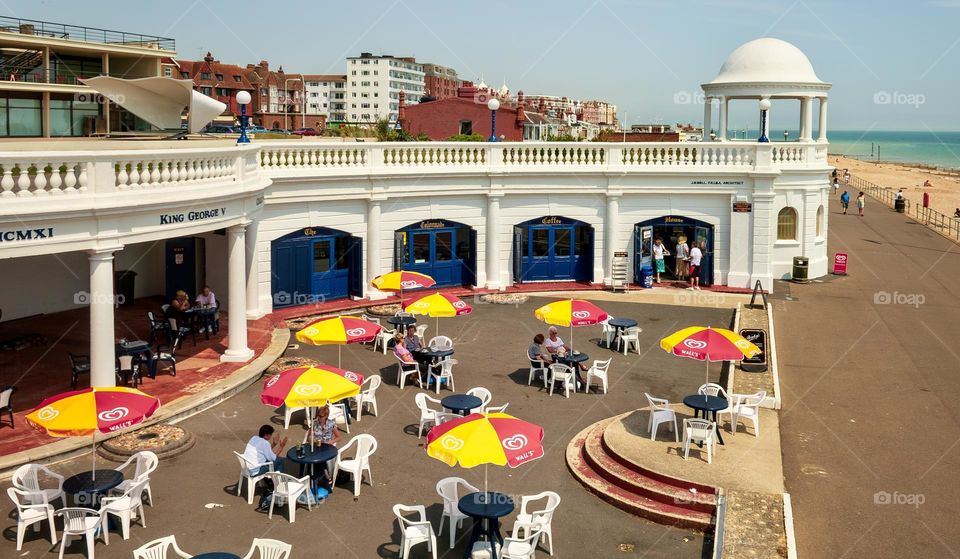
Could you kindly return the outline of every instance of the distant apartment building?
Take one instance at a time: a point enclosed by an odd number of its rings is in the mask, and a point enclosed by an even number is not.
[[[615,128],[619,126],[616,116],[617,106],[608,102],[599,100],[577,100],[562,96],[555,96],[538,94],[525,97],[525,101],[527,109],[537,111],[555,118],[566,120],[572,124],[576,121],[584,122],[593,125],[597,125],[600,129]]]
[[[82,83],[82,79],[104,75],[127,78],[162,76],[163,59],[175,57],[175,41],[169,38],[40,21],[0,17],[0,137],[42,137],[79,136],[101,133],[151,129],[149,124],[94,92]]]
[[[181,79],[189,79],[193,81],[195,89],[201,93],[224,103],[228,106],[224,112],[217,120],[231,125],[238,122],[241,110],[236,98],[237,93],[245,91],[253,96],[256,88],[250,81],[247,75],[248,70],[242,66],[230,64],[225,64],[214,58],[211,52],[207,52],[206,56],[201,61],[168,61],[175,66],[168,69],[165,63],[164,70],[164,75]],[[248,114],[252,116],[253,107],[247,107]]]
[[[383,118],[395,123],[398,118],[399,94],[403,90],[407,105],[416,103],[424,94],[424,74],[422,66],[413,57],[396,57],[389,55],[374,55],[365,51],[359,57],[347,57],[346,89],[347,97],[346,101],[347,121],[354,124],[372,124]]]
[[[309,121],[312,116],[322,117],[324,122],[344,122],[346,118],[346,75],[303,74],[305,89],[306,100],[305,111]]]
[[[459,79],[457,72],[455,69],[431,63],[423,63],[422,66],[424,74],[424,95],[436,99],[448,98],[457,96],[457,89],[463,84],[463,80]]]
[[[313,122],[307,119],[303,102],[304,79],[302,74],[285,73],[281,65],[276,71],[270,70],[268,61],[262,60],[257,65],[251,64],[246,65],[247,78],[254,87],[254,92],[251,100],[253,123],[269,129],[275,128],[294,129],[306,126],[315,127],[318,120],[315,118]]]

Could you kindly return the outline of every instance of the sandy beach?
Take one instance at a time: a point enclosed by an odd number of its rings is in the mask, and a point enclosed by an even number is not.
[[[923,192],[931,193],[931,207],[940,212],[952,216],[956,208],[960,207],[960,172],[928,168],[921,165],[914,165],[883,162],[870,162],[838,156],[830,155],[829,162],[840,170],[848,169],[851,174],[883,187],[887,187],[895,191],[902,187],[905,196],[913,203],[922,203]],[[923,187],[926,180],[931,186]],[[855,197],[857,193],[851,192],[851,196]]]

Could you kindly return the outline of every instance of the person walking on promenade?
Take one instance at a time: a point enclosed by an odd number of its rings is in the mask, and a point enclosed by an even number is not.
[[[865,196],[864,192],[860,192],[857,199],[857,206],[860,218],[864,216]]]
[[[839,180],[838,180],[835,178],[833,182],[833,187],[835,195],[839,190],[840,186]]]
[[[700,268],[703,255],[700,244],[694,243],[691,248],[689,269],[690,279],[690,286],[686,289],[691,290],[700,290],[699,281]]]
[[[847,214],[848,206],[849,206],[850,198],[849,192],[845,190],[840,197],[840,201],[843,211],[842,213],[845,215]]]

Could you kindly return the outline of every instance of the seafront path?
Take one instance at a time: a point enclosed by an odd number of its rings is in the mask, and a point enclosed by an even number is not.
[[[801,558],[884,557],[960,557],[960,534],[955,527],[960,505],[960,360],[960,246],[868,197],[865,218],[841,214],[836,195],[832,197],[829,216],[829,255],[839,252],[849,253],[849,275],[803,285],[778,282],[774,304],[783,404],[780,418],[786,487],[792,498],[798,552]]]

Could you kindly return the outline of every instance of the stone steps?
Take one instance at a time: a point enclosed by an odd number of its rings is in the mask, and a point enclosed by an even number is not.
[[[568,467],[576,478],[590,491],[609,503],[628,512],[659,523],[706,532],[713,530],[716,505],[716,489],[667,476],[639,466],[613,453],[603,442],[603,433],[614,417],[588,427],[576,435],[567,448],[566,456]],[[690,488],[696,488],[696,493],[691,492]]]

